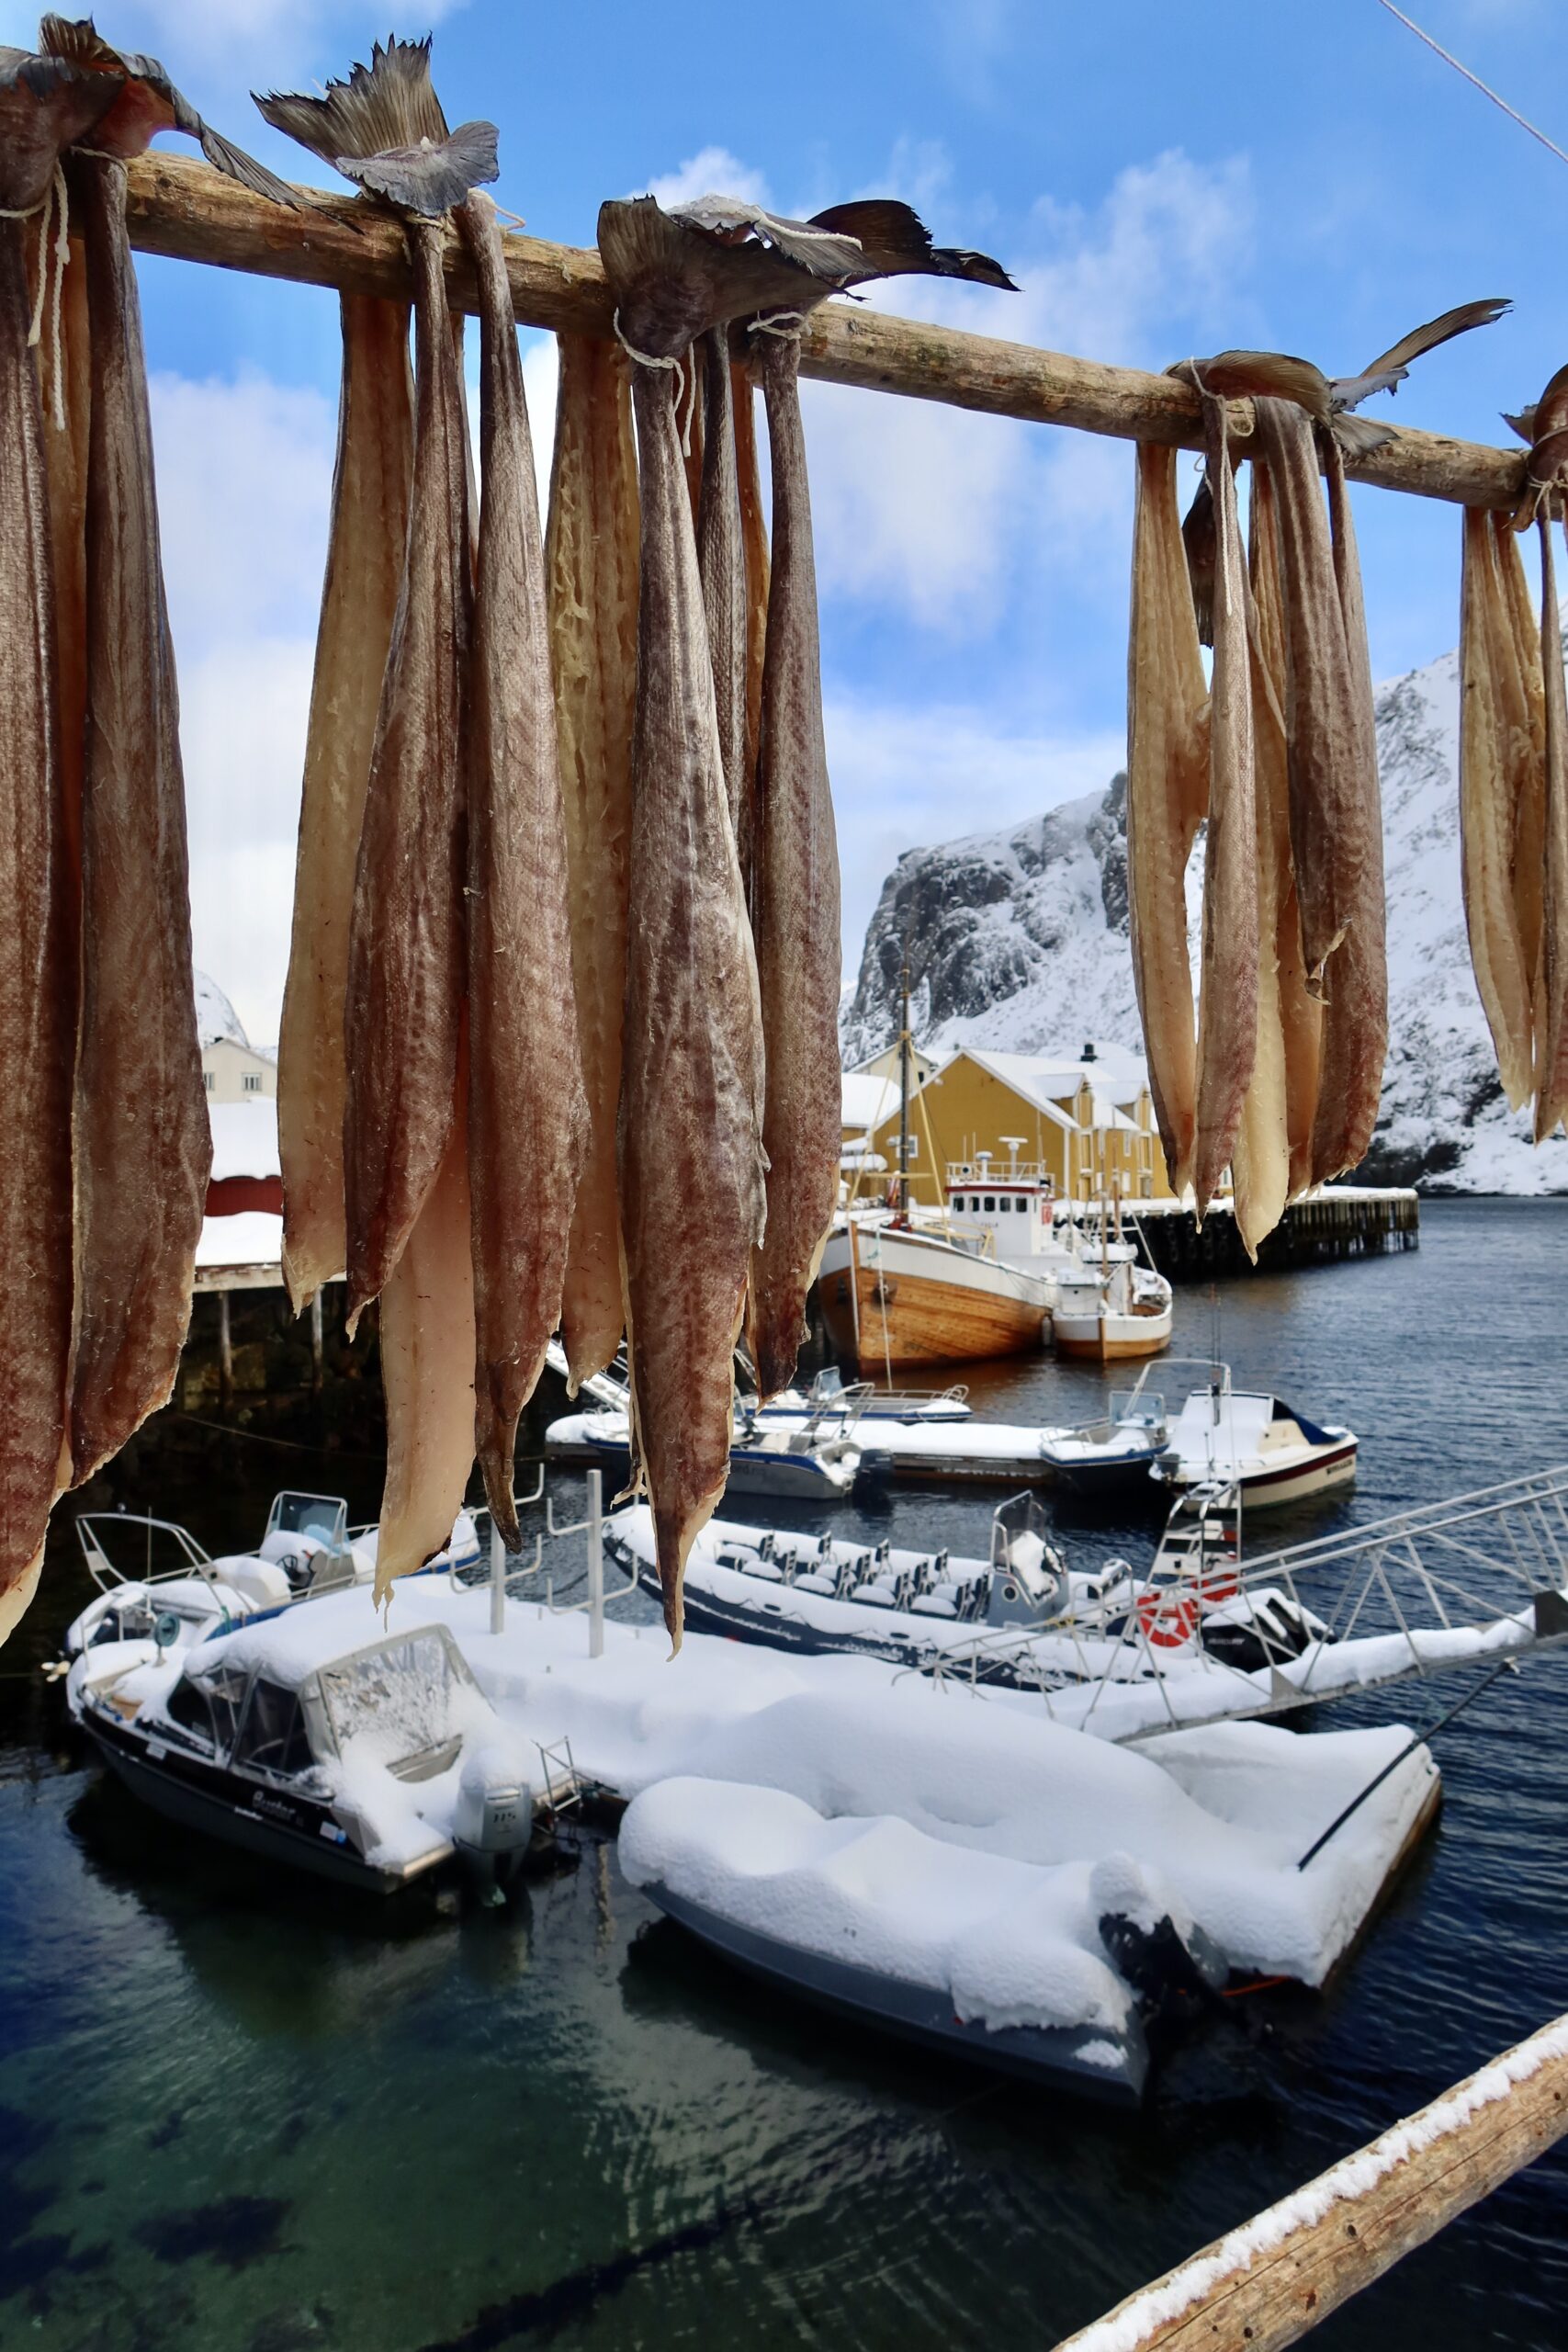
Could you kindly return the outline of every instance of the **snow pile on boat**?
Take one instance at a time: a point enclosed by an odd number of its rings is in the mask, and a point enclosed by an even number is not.
[[[1179,1932],[1199,1926],[1233,1968],[1321,1984],[1357,1934],[1436,1785],[1436,1769],[1424,1748],[1389,1777],[1303,1872],[1298,1861],[1341,1811],[1409,1742],[1400,1727],[1304,1736],[1250,1723],[1168,1735],[1134,1754],[1012,1708],[907,1684],[880,1690],[804,1691],[714,1729],[683,1760],[674,1811],[668,1781],[630,1808],[622,1838],[628,1875],[658,1879],[702,1902],[697,1886],[731,1874],[749,1925],[761,1928],[770,1871],[766,1849],[733,1838],[736,1787],[781,1792],[822,1825],[853,1823],[869,1837],[891,1820],[918,1833],[930,1868],[967,1887],[971,1857],[1007,1862],[1021,1878],[984,1880],[1021,1934],[1036,1922],[1047,1983],[1059,1978],[1061,1921],[1088,1922],[1089,1954],[1102,1955],[1094,1922],[1110,1908],[1149,1927],[1168,1913]],[[779,1876],[774,1929],[792,1941],[810,1912],[792,1865]],[[841,1954],[840,1894],[824,1882],[822,1914],[808,1946]],[[1089,1875],[1114,1863],[1123,1879],[1121,1898],[1089,1902]],[[1023,1951],[1009,1929],[1012,1965]]]
[[[960,1851],[895,1817],[827,1819],[802,1800],[773,1788],[681,1778],[660,1783],[637,1799],[622,1826],[620,1862],[632,1884],[662,1888],[711,1913],[793,1948],[948,1994],[957,2018],[990,2028],[1084,2026],[1120,2035],[1134,2022],[1134,1999],[1100,1942],[1100,1894],[1096,1866],[1084,1862],[1048,1871],[977,1849]],[[1145,1910],[1165,1910],[1152,1883],[1124,1863],[1111,1875],[1117,1894],[1134,1879]]]

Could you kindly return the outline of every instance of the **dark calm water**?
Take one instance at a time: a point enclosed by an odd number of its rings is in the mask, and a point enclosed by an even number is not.
[[[748,2346],[1043,2347],[1568,2005],[1568,1658],[1495,1687],[1438,1744],[1449,1795],[1442,1826],[1330,1996],[1235,2003],[1235,2023],[1177,2054],[1143,2117],[1120,2121],[829,2027],[733,1977],[651,1916],[602,1844],[500,1913],[427,1909],[390,1921],[214,1854],[178,1849],[68,1748],[27,1672],[84,1597],[64,1556],[0,1679],[0,2345],[87,2352],[417,2352],[417,2347]],[[1418,1253],[1179,1295],[1178,1348],[1225,1356],[1235,1371],[1362,1433],[1356,1498],[1272,1524],[1280,1537],[1436,1498],[1568,1454],[1568,1204],[1433,1204]],[[1324,2326],[1325,2346],[1568,2346],[1568,2159],[1559,2151]],[[234,1445],[238,1476],[178,1481],[177,1509],[213,1551],[256,1535],[274,1484],[348,1485],[356,1514],[374,1505],[375,1468]],[[1102,1393],[1100,1374],[1042,1364],[975,1376],[976,1402],[1015,1417],[1084,1415]],[[983,1549],[983,1499],[899,1499],[881,1529]],[[1077,1557],[1148,1544],[1146,1529],[1066,1526]],[[1371,1713],[1425,1721],[1439,1697],[1404,1690]],[[153,1448],[140,1470],[148,1507],[171,1503]]]

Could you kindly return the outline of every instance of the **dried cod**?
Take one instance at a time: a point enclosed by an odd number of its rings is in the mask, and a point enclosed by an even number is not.
[[[558,338],[559,371],[545,565],[569,877],[572,968],[587,1119],[585,1148],[572,1216],[560,1318],[571,1388],[611,1363],[624,1330],[616,1152],[626,983],[632,814],[631,765],[637,650],[638,499],[627,361],[615,342],[565,334]]]

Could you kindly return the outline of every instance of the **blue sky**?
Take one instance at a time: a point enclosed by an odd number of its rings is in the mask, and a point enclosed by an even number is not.
[[[544,9],[515,0],[450,0],[393,23],[404,34],[435,28],[435,78],[450,119],[484,113],[501,125],[502,199],[542,235],[587,243],[604,195],[739,188],[794,210],[877,189],[914,199],[941,240],[987,246],[1013,268],[1021,295],[906,283],[886,306],[1113,361],[1153,367],[1235,343],[1294,349],[1346,373],[1419,321],[1472,296],[1512,295],[1514,317],[1425,361],[1389,412],[1401,421],[1489,440],[1565,357],[1568,170],[1438,62],[1372,0],[1173,9],[1167,0],[978,0],[969,7],[911,0],[746,11],[705,1]],[[1104,781],[1121,759],[1132,454],[1122,445],[823,387],[807,387],[829,741],[844,853],[846,960],[852,969],[880,880],[901,847],[1011,823]],[[332,297],[152,260],[141,263],[166,557],[182,682],[197,952],[259,1039],[274,1037],[288,939],[293,833],[330,479],[338,347]],[[326,175],[254,114],[249,87],[302,87],[343,71],[390,21],[357,0],[126,0],[98,14],[112,39],[157,51],[203,112],[291,176]],[[1451,509],[1364,491],[1357,495],[1375,672],[1386,676],[1444,651],[1457,638],[1459,517]],[[1560,0],[1412,0],[1408,11],[1568,148],[1568,12]],[[547,340],[525,336],[536,432],[547,446],[554,375]],[[34,14],[0,0],[0,40],[27,42]]]

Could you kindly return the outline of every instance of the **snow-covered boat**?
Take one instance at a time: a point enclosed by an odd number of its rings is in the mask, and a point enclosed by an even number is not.
[[[210,1557],[188,1530],[173,1521],[126,1512],[80,1514],[74,1523],[86,1565],[98,1591],[65,1630],[63,1664],[86,1657],[90,1663],[76,1681],[110,1679],[132,1664],[157,1659],[257,1616],[374,1579],[377,1533],[374,1528],[349,1529],[344,1498],[285,1489],[274,1497],[263,1538],[255,1552]],[[431,1566],[465,1568],[479,1560],[479,1535],[472,1516],[460,1512],[449,1548]]]
[[[340,1628],[319,1609],[299,1608],[95,1679],[87,1651],[71,1668],[73,1710],[84,1733],[130,1792],[174,1823],[358,1890],[391,1894],[458,1854],[491,1881],[512,1875],[531,1840],[534,1804],[518,1743],[506,1733],[447,1628],[429,1623],[394,1631],[345,1651]]]
[[[1221,1366],[1206,1389],[1190,1394],[1170,1427],[1170,1453],[1156,1473],[1178,1487],[1216,1482],[1238,1485],[1248,1513],[1300,1501],[1349,1485],[1355,1478],[1359,1439],[1347,1426],[1316,1423],[1273,1394],[1234,1390],[1227,1368]]]
[[[1271,1589],[1238,1593],[1235,1573],[1171,1594],[1169,1571],[1139,1578],[1126,1560],[1112,1560],[1097,1571],[1072,1569],[1048,1542],[1037,1498],[1028,1492],[998,1508],[987,1560],[810,1535],[716,1520],[698,1534],[688,1555],[682,1590],[686,1622],[695,1629],[807,1655],[838,1652],[927,1670],[958,1671],[974,1682],[1039,1690],[1096,1678],[1134,1681],[1171,1663],[1175,1652],[1196,1656],[1219,1628],[1225,1656],[1258,1667],[1300,1654],[1327,1631],[1294,1597]],[[659,1591],[651,1514],[635,1505],[606,1522],[605,1546],[652,1594]]]
[[[730,1458],[728,1491],[733,1494],[830,1502],[846,1498],[854,1485],[862,1459],[852,1419],[836,1413],[826,1421],[770,1427],[759,1420],[738,1418]],[[546,1429],[545,1450],[549,1459],[596,1465],[611,1479],[623,1485],[630,1473],[630,1420],[626,1409],[599,1409],[559,1417]]]

